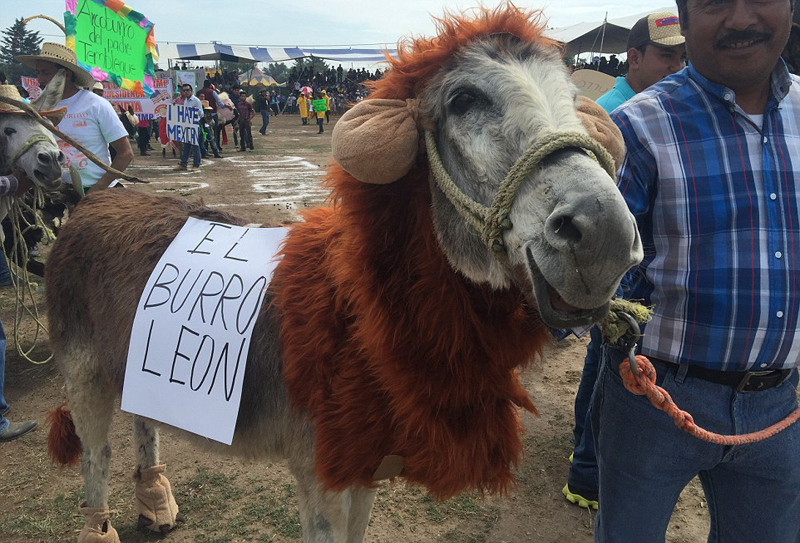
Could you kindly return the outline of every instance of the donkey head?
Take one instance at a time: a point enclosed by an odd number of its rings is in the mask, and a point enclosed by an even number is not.
[[[5,174],[13,170],[21,170],[35,184],[47,191],[59,188],[61,181],[61,166],[65,159],[53,135],[29,116],[17,114],[0,114],[0,168]],[[60,70],[33,105],[38,111],[50,111],[61,99],[63,93],[65,78],[65,70]]]
[[[542,319],[551,326],[565,328],[590,324],[603,317],[624,273],[642,259],[643,251],[635,222],[615,184],[613,159],[589,134],[577,111],[582,104],[554,44],[540,36],[544,25],[508,4],[493,11],[481,10],[476,21],[455,18],[439,20],[441,34],[432,40],[419,39],[407,46],[376,88],[375,100],[366,100],[345,115],[334,132],[334,155],[345,170],[361,181],[385,183],[399,179],[412,168],[429,166],[416,157],[427,151],[431,169],[432,215],[438,241],[451,266],[470,280],[504,290],[515,283],[538,308]],[[370,121],[347,122],[362,112],[370,113],[370,103],[399,102],[408,115],[380,114],[392,119],[392,128],[366,130]],[[605,113],[597,107],[599,117],[586,124],[605,123],[607,133],[615,132],[619,152],[622,138]],[[345,138],[360,131],[373,138]],[[410,108],[404,102],[382,98],[409,99]],[[390,146],[384,135],[393,134]]]

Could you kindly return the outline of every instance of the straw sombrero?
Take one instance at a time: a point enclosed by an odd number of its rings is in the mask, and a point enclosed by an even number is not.
[[[94,85],[95,81],[90,73],[78,66],[75,52],[71,49],[63,45],[50,42],[44,42],[39,55],[23,55],[15,57],[15,60],[31,68],[36,68],[35,63],[38,60],[48,61],[68,69],[75,74],[75,83],[77,87],[90,88]]]
[[[11,99],[21,102],[23,101],[16,86],[12,85],[0,85],[0,97]],[[38,112],[44,117],[48,119],[56,126],[63,118],[67,111],[66,106],[56,110],[44,111]],[[13,105],[4,102],[0,102],[0,115],[10,114],[15,115],[28,115],[25,111]]]

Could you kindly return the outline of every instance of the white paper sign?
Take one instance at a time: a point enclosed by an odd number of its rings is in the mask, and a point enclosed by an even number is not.
[[[199,131],[200,109],[181,105],[170,105],[167,112],[167,136],[169,140],[186,143],[192,145],[199,145]]]
[[[287,232],[286,228],[247,228],[189,218],[162,257],[150,277],[138,304],[129,347],[121,407],[125,411],[151,418],[227,444],[231,444],[240,404],[247,356],[253,329],[276,263],[274,257]]]

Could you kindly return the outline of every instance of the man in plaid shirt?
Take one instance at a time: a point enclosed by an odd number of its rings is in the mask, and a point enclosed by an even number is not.
[[[618,186],[638,222],[646,257],[624,280],[625,297],[654,305],[654,319],[646,325],[639,348],[657,367],[657,384],[668,390],[677,405],[692,414],[697,425],[722,435],[755,432],[783,419],[797,407],[797,366],[800,362],[800,189],[800,79],[790,75],[780,56],[789,34],[795,0],[676,0],[690,66],[649,88],[615,111],[612,117],[624,135],[627,153],[618,175]],[[623,388],[617,367],[628,354],[606,344],[591,415],[598,454],[600,487],[595,540],[605,542],[663,542],[669,519],[682,489],[698,474],[708,500],[711,525],[710,542],[800,542],[800,423],[757,444],[729,447],[705,443],[679,429],[668,416]]]

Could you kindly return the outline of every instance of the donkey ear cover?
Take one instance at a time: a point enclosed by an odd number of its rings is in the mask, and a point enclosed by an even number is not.
[[[358,103],[344,114],[335,126],[332,135],[332,155],[342,168],[359,181],[374,184],[387,184],[398,180],[410,171],[416,162],[420,150],[423,146],[417,110],[418,100],[369,99]],[[624,144],[621,133],[605,111],[593,101],[579,96],[577,107],[578,116],[590,136],[606,148],[614,159],[615,167],[619,169],[624,153]]]

